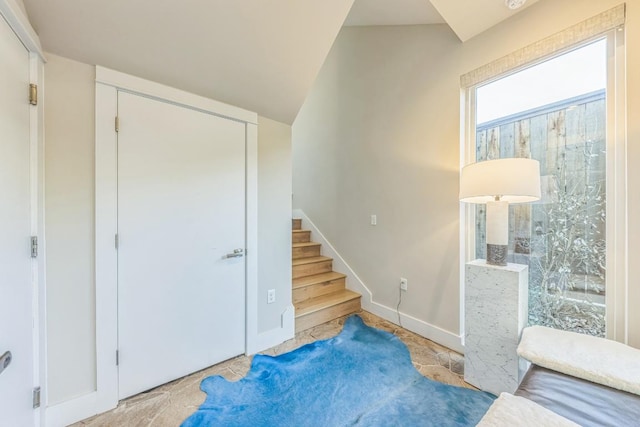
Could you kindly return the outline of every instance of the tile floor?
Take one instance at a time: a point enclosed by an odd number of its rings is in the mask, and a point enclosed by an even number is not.
[[[206,395],[198,389],[200,382],[205,378],[212,375],[221,375],[232,382],[242,378],[250,368],[251,357],[239,356],[188,376],[132,397],[122,401],[117,408],[75,424],[72,426],[109,427],[115,426],[138,427],[156,426],[161,427],[179,426],[183,420],[193,413],[204,400]],[[463,380],[464,359],[461,355],[365,311],[358,313],[368,325],[394,333],[408,346],[414,366],[426,377],[445,383],[466,387],[474,388]],[[340,318],[296,334],[295,338],[263,352],[272,356],[288,352],[302,345],[318,340],[327,339],[341,332],[345,318]]]

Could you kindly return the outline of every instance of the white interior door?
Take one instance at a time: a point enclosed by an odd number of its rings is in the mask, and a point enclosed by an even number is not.
[[[13,359],[0,375],[0,425],[13,426],[28,426],[34,424],[34,412],[32,406],[33,373],[34,369],[33,356],[33,298],[30,247],[30,152],[28,88],[29,82],[29,54],[0,14],[0,94],[0,297],[0,356],[10,351]],[[0,359],[0,370],[4,367],[4,359]]]
[[[243,353],[245,348],[245,262],[241,252],[229,259],[225,255],[245,248],[245,124],[172,104],[124,92],[118,92],[118,114],[120,126],[118,137],[118,328],[119,354],[119,398],[127,397]]]

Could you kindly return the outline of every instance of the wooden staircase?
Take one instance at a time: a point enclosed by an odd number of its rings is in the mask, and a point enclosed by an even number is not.
[[[332,271],[332,258],[321,256],[321,244],[310,241],[310,230],[301,230],[301,219],[293,219],[292,242],[292,252],[293,302],[295,309],[295,326],[296,332],[302,331],[337,318],[360,310],[360,294],[347,290],[345,286],[346,275]]]

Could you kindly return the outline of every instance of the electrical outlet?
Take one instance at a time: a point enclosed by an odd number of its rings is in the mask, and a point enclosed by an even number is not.
[[[400,289],[404,291],[407,291],[408,287],[408,282],[406,278],[400,278]]]
[[[267,303],[270,304],[275,303],[276,299],[276,293],[275,289],[269,289],[267,295]]]
[[[373,214],[370,217],[370,224],[373,226],[377,225],[377,215]]]

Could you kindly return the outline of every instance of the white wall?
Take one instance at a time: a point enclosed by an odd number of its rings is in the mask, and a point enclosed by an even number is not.
[[[259,116],[258,131],[258,199],[259,209],[258,232],[258,249],[260,254],[258,271],[259,283],[258,299],[259,305],[259,332],[263,332],[281,327],[280,316],[291,303],[291,201],[292,181],[291,158],[291,126]],[[276,289],[276,303],[266,304],[268,289]]]
[[[465,73],[617,5],[618,0],[542,0],[519,14],[463,44],[458,41],[447,26],[363,27],[343,28],[292,128],[293,150],[294,208],[301,208],[333,244],[373,293],[374,301],[395,309],[399,276],[409,278],[409,286],[401,307],[403,312],[457,335],[459,331],[459,214],[458,189],[460,113],[460,75]],[[628,151],[630,188],[640,181],[640,121],[632,119],[640,115],[640,0],[627,1]],[[640,216],[640,193],[632,190],[629,195],[629,259],[634,260],[640,253],[640,222],[632,220]],[[629,265],[629,302],[640,300],[640,263]],[[632,310],[628,316],[631,345],[640,346],[640,311]],[[370,214],[378,214],[378,226],[368,226]]]
[[[50,405],[93,391],[96,385],[95,340],[94,232],[94,114],[95,105],[94,90],[95,67],[49,54],[45,69],[44,103],[45,113],[45,218],[47,297],[46,303],[48,348],[48,397]]]
[[[95,67],[47,53],[48,61],[45,70],[46,199],[48,363],[48,376],[49,406],[96,391],[95,329],[94,214],[94,149]],[[280,327],[280,315],[291,301],[291,243],[291,148],[290,127],[259,116],[258,158],[259,272],[258,320],[261,332]],[[266,306],[267,290],[276,288],[277,303]]]

